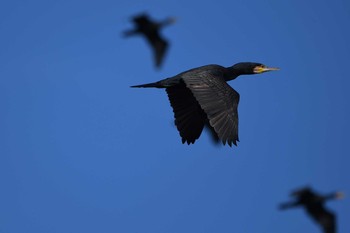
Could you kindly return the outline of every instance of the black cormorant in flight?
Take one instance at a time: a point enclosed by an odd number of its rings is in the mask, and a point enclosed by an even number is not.
[[[324,203],[329,200],[334,199],[339,199],[343,197],[343,195],[341,192],[337,192],[331,193],[327,195],[320,195],[315,193],[311,188],[307,187],[295,191],[290,194],[296,199],[294,201],[281,204],[279,207],[282,210],[290,208],[297,207],[301,206],[305,208],[306,212],[322,227],[324,233],[336,233],[336,215],[324,207]]]
[[[146,87],[165,88],[175,115],[175,123],[182,139],[182,143],[188,142],[186,144],[194,143],[200,136],[204,126],[207,125],[223,144],[228,143],[229,146],[236,145],[239,140],[238,135],[238,114],[237,109],[239,101],[239,93],[226,83],[236,78],[240,75],[257,74],[269,71],[278,70],[278,68],[270,68],[260,63],[242,62],[226,68],[218,65],[208,65],[192,69],[179,74],[173,77],[161,80],[157,82],[141,85],[131,86],[134,87]]]
[[[159,22],[155,22],[150,19],[148,15],[144,14],[140,14],[132,18],[133,23],[135,24],[135,28],[124,32],[124,36],[126,37],[139,34],[144,36],[152,47],[154,55],[155,64],[159,69],[168,47],[168,42],[160,35],[160,31],[163,27],[175,22],[175,19],[171,17]]]

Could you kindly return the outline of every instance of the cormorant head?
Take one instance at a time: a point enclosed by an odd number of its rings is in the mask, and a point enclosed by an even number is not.
[[[270,71],[279,70],[279,68],[269,67],[260,63],[248,62],[241,62],[241,63],[234,64],[232,68],[241,74],[258,74]]]
[[[343,199],[345,195],[344,194],[343,192],[339,192],[339,191],[335,193],[335,199]]]

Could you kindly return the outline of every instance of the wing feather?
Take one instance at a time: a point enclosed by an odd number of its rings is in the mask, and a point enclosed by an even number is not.
[[[232,143],[237,146],[237,141],[239,141],[238,134],[238,113],[239,93],[227,84],[223,77],[220,73],[212,73],[204,72],[193,76],[185,76],[183,79],[187,87],[193,94],[193,95],[206,114],[210,124],[218,135],[219,139],[224,143],[222,144],[228,143],[231,147]]]
[[[206,120],[206,116],[195,98],[190,90],[186,87],[184,83],[174,86],[166,88],[166,92],[167,92],[170,103],[173,109],[175,120],[175,124],[182,138],[182,143],[190,144],[195,142],[200,136],[204,126]]]

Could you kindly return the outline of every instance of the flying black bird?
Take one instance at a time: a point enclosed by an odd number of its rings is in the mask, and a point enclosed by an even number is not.
[[[311,188],[307,187],[295,191],[290,194],[297,200],[290,202],[284,203],[279,206],[281,210],[294,207],[303,206],[308,214],[323,228],[323,233],[336,233],[336,215],[324,207],[324,203],[329,200],[334,199],[339,199],[343,197],[343,195],[341,192],[337,192],[331,193],[327,195],[320,195],[315,193]]]
[[[225,82],[235,79],[240,75],[257,74],[269,71],[278,70],[278,68],[270,68],[260,63],[242,62],[226,68],[218,65],[208,65],[192,69],[179,74],[173,77],[161,80],[157,82],[141,85],[131,86],[134,87],[145,87],[166,88],[169,100],[174,112],[175,119],[175,123],[182,139],[182,143],[188,142],[186,144],[194,143],[199,137],[205,125],[220,139],[225,146],[226,141],[231,146],[236,145],[239,140],[238,135],[238,114],[237,109],[239,101],[239,94]]]
[[[136,16],[132,18],[133,23],[135,24],[135,28],[124,32],[124,36],[126,37],[139,34],[144,36],[152,47],[155,61],[155,65],[159,68],[161,64],[167,50],[169,43],[160,35],[160,31],[163,27],[175,22],[175,19],[170,17],[164,20],[159,22],[155,22],[150,19],[148,15],[144,14]]]

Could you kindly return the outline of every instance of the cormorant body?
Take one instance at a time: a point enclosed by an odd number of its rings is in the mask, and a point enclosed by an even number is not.
[[[338,192],[331,193],[327,195],[320,195],[315,192],[310,188],[306,187],[293,192],[291,194],[295,199],[294,201],[281,204],[280,209],[282,210],[290,208],[302,206],[309,215],[313,219],[322,227],[324,233],[336,233],[336,216],[333,212],[329,210],[324,207],[324,203],[329,200],[334,199],[338,199],[342,197],[342,193]]]
[[[124,36],[126,37],[139,34],[139,35],[143,35],[151,46],[153,50],[155,63],[156,67],[160,67],[162,63],[164,57],[168,48],[169,43],[160,35],[160,31],[163,27],[173,23],[175,21],[174,18],[169,18],[165,20],[158,22],[152,21],[147,14],[142,14],[136,16],[132,18],[133,23],[135,24],[135,28],[124,32]]]
[[[182,143],[190,144],[195,142],[200,136],[204,126],[207,126],[225,146],[226,142],[230,146],[237,145],[238,137],[238,114],[237,109],[240,96],[227,82],[236,78],[240,75],[256,74],[274,70],[278,70],[278,68],[270,68],[258,63],[246,62],[242,62],[226,68],[219,65],[207,65],[189,70],[170,78],[164,79],[154,83],[132,86],[133,87],[146,87],[165,88],[175,116],[175,124],[182,138]]]

